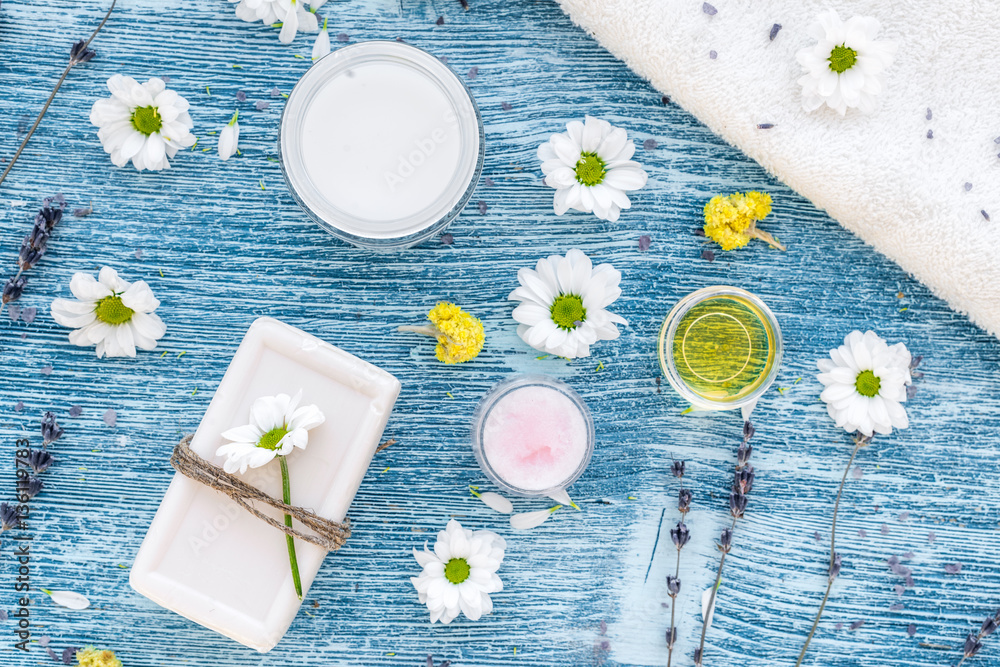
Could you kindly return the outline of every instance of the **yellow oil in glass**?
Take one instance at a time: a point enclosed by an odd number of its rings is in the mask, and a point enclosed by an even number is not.
[[[700,301],[682,315],[671,341],[660,340],[660,354],[670,353],[680,380],[695,394],[710,402],[729,402],[738,401],[756,390],[768,377],[775,363],[776,351],[775,333],[766,316],[753,302],[736,295],[719,295]]]

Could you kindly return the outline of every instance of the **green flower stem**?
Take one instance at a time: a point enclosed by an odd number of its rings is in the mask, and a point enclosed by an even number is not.
[[[847,475],[863,442],[862,440],[856,439],[854,448],[841,480],[837,495],[833,513],[831,532],[830,563],[831,569],[836,557],[835,547],[837,518],[841,499]],[[825,593],[811,628],[796,662],[794,667],[799,667],[804,659],[807,651],[823,613],[835,578],[828,576],[828,582]]]
[[[286,539],[290,565],[293,577],[294,586],[298,598],[301,602],[303,598],[302,588],[295,549],[293,536],[286,534]],[[290,492],[290,482],[287,464],[284,456],[278,455],[282,477],[282,482],[283,502],[287,505],[291,505]],[[284,520],[286,527],[292,528],[292,516],[286,513],[284,516]]]

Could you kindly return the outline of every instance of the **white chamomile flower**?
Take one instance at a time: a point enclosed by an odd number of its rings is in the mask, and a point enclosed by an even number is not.
[[[258,468],[268,463],[277,456],[286,456],[296,448],[305,449],[308,443],[308,431],[324,423],[325,417],[316,405],[299,406],[303,394],[301,390],[293,397],[283,394],[258,398],[251,407],[249,424],[225,431],[221,436],[231,442],[218,448],[215,455],[228,457],[223,465],[226,472],[244,474],[248,468]]]
[[[483,530],[474,532],[464,528],[453,518],[444,530],[439,532],[433,551],[428,550],[425,543],[424,551],[413,550],[414,556],[423,569],[419,576],[409,578],[418,593],[419,601],[427,605],[433,623],[439,621],[447,625],[461,613],[471,620],[476,621],[492,612],[493,606],[490,593],[502,591],[504,585],[496,573],[502,563],[506,544],[503,538],[490,531]]]
[[[130,283],[120,278],[115,270],[104,266],[96,280],[91,274],[77,273],[71,278],[70,289],[76,299],[53,299],[51,313],[56,322],[63,326],[74,328],[68,337],[72,344],[85,347],[95,346],[97,357],[136,357],[136,349],[153,350],[166,330],[166,325],[154,312],[160,303],[144,281]]]
[[[331,45],[329,33],[327,27],[327,19],[324,18],[323,26],[317,36],[312,51],[312,59],[314,62],[331,53]]]
[[[255,22],[259,21],[266,25],[271,25],[282,21],[290,5],[288,0],[229,0],[238,4],[235,10],[236,16],[246,22]]]
[[[238,146],[240,127],[238,121],[238,109],[234,114],[229,122],[221,131],[219,135],[218,146],[218,150],[219,156],[223,161],[227,160],[238,152]]]
[[[137,170],[162,170],[170,167],[169,160],[182,148],[190,147],[196,142],[191,130],[193,122],[188,112],[189,102],[174,91],[166,89],[165,82],[159,78],[153,78],[141,84],[132,78],[117,74],[108,79],[107,86],[113,96],[95,101],[90,114],[90,122],[99,128],[98,136],[115,166],[124,167],[130,160]]]
[[[613,340],[620,336],[617,324],[627,325],[626,319],[605,310],[621,295],[620,282],[622,274],[607,263],[593,267],[591,260],[581,250],[573,249],[564,256],[553,255],[538,261],[534,270],[522,267],[517,274],[520,287],[511,292],[508,299],[522,302],[513,310],[513,317],[519,323],[517,334],[529,345],[543,352],[567,358],[587,357],[590,353],[590,346],[599,340]]]
[[[804,111],[811,112],[825,104],[843,116],[848,108],[859,108],[864,114],[876,110],[876,98],[882,92],[883,81],[882,72],[891,65],[897,49],[896,42],[875,39],[880,27],[876,18],[856,16],[843,22],[832,8],[820,14],[809,29],[809,35],[818,41],[815,45],[799,50],[796,57],[807,73],[797,80],[802,87]]]
[[[830,352],[830,359],[818,360],[818,378],[825,387],[820,397],[827,405],[828,412],[838,426],[850,433],[857,432],[870,437],[875,433],[890,434],[893,428],[903,429],[908,427],[908,417],[902,405],[907,399],[906,385],[911,384],[910,362],[912,357],[903,343],[890,346],[874,332],[853,331],[845,337],[844,344]]]
[[[567,132],[556,134],[538,148],[537,154],[541,162],[546,184],[556,189],[554,200],[555,214],[561,215],[571,208],[584,212],[593,212],[598,218],[614,222],[618,220],[621,210],[629,208],[632,204],[625,192],[642,188],[647,183],[647,174],[638,163],[631,160],[636,148],[623,129],[614,127],[606,121],[587,116],[584,123],[573,121],[567,124]]]
[[[311,4],[312,11],[306,9],[304,0],[229,0],[233,2],[239,2],[235,10],[238,17],[247,22],[255,22],[259,21],[267,25],[281,24],[281,30],[279,36],[279,42],[286,44],[291,43],[299,30],[306,32],[316,32],[318,28],[318,21],[314,12],[327,0],[318,0]]]

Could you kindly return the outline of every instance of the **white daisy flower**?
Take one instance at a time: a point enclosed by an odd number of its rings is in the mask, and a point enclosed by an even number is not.
[[[329,33],[327,27],[327,19],[324,18],[323,26],[317,36],[312,51],[312,60],[315,62],[331,52],[331,45]]]
[[[229,122],[221,131],[219,135],[218,146],[219,157],[224,161],[227,160],[238,152],[238,144],[240,129],[238,118],[239,113],[237,109]]]
[[[107,83],[112,97],[95,101],[90,114],[90,122],[99,128],[98,135],[104,148],[116,166],[123,167],[131,160],[136,170],[162,170],[170,167],[169,161],[179,149],[193,146],[196,137],[189,131],[193,126],[187,100],[166,87],[163,79],[153,78],[142,84],[131,78],[119,74],[111,77]]]
[[[606,121],[587,116],[584,123],[573,121],[567,124],[567,132],[554,135],[537,150],[546,184],[556,189],[554,200],[554,212],[560,216],[570,208],[584,212],[593,212],[598,218],[614,222],[618,220],[621,210],[629,208],[631,203],[625,192],[642,188],[647,183],[647,174],[638,162],[630,161],[636,148],[623,129],[613,127]]]
[[[414,556],[423,569],[419,576],[409,578],[418,593],[419,601],[427,605],[433,623],[439,621],[447,625],[461,613],[471,620],[476,621],[492,612],[493,604],[489,594],[502,591],[504,585],[496,573],[502,563],[506,544],[503,538],[490,531],[483,530],[474,532],[463,528],[456,520],[451,519],[444,530],[439,532],[433,551],[428,550],[426,543],[423,552],[413,549]]]
[[[811,112],[825,104],[843,116],[847,109],[855,107],[866,113],[876,110],[876,98],[881,93],[883,84],[882,72],[891,65],[898,46],[895,42],[875,39],[880,27],[879,21],[871,17],[854,16],[844,23],[833,9],[819,15],[809,29],[809,34],[818,41],[815,45],[799,50],[796,57],[807,73],[797,81],[802,87],[804,111]]]
[[[268,463],[277,456],[286,456],[296,448],[305,449],[308,443],[308,431],[324,423],[325,415],[314,405],[299,406],[303,394],[301,390],[293,397],[283,394],[258,398],[251,407],[249,424],[231,429],[222,434],[222,438],[233,441],[218,448],[215,455],[228,457],[223,465],[226,472],[244,474],[248,468],[258,468]]]
[[[235,10],[238,17],[247,22],[255,22],[259,21],[267,25],[281,23],[281,29],[278,40],[285,44],[291,43],[299,30],[307,32],[316,32],[319,28],[317,19],[314,12],[327,0],[321,0],[311,3],[312,11],[306,9],[304,0],[229,0],[233,2],[239,2]]]
[[[166,331],[166,325],[154,312],[160,304],[145,281],[130,283],[120,278],[115,270],[109,267],[103,267],[97,279],[87,273],[75,273],[69,286],[76,300],[56,298],[52,301],[51,314],[58,324],[76,329],[68,335],[72,344],[85,347],[95,346],[97,357],[136,357],[136,349],[153,350]]]
[[[830,359],[818,360],[818,378],[825,388],[820,397],[827,405],[828,412],[838,426],[850,433],[857,431],[866,436],[891,433],[893,428],[902,429],[908,427],[908,418],[902,403],[907,400],[906,386],[912,383],[910,371],[911,355],[903,343],[890,346],[874,332],[853,331],[845,337],[844,344],[830,352]]]
[[[564,256],[553,255],[538,261],[534,270],[523,267],[518,273],[519,287],[510,293],[508,300],[522,302],[513,310],[513,317],[519,323],[517,334],[531,347],[547,353],[568,358],[587,357],[590,353],[590,346],[599,340],[613,340],[620,336],[617,324],[627,325],[626,319],[605,310],[622,294],[619,285],[622,275],[609,264],[601,264],[594,268],[590,259],[581,250],[573,249]]]
[[[229,0],[238,4],[235,10],[236,15],[245,22],[255,22],[259,21],[268,26],[282,21],[290,5],[288,0]]]

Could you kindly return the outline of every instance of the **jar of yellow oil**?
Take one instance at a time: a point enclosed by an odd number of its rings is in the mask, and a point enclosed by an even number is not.
[[[761,299],[747,291],[735,287],[714,286],[699,290],[683,298],[667,315],[659,334],[658,354],[662,372],[677,392],[694,406],[701,409],[724,410],[753,406],[774,380],[781,362],[783,346],[780,328],[774,315]]]

